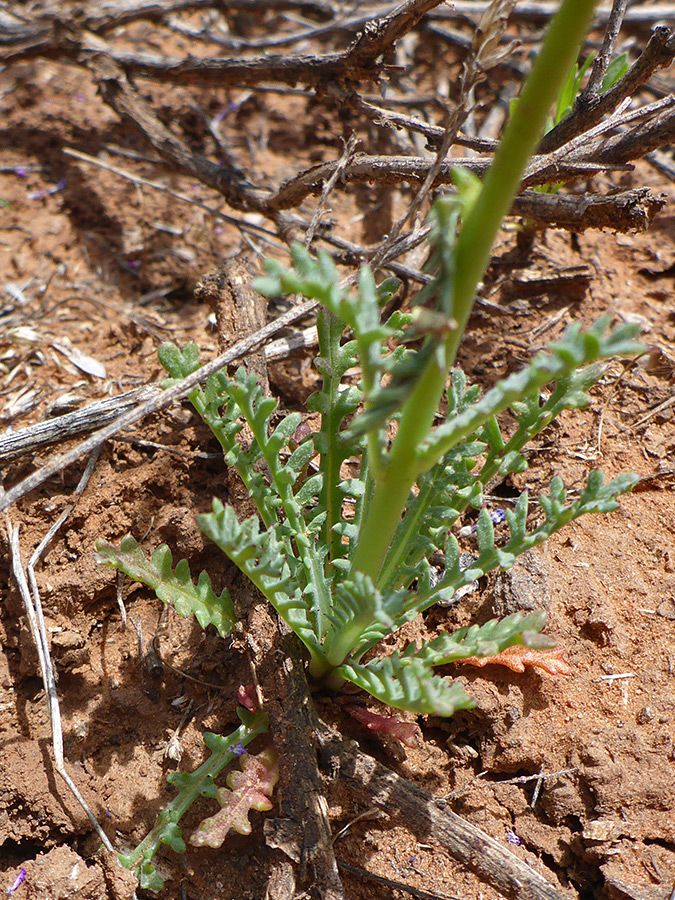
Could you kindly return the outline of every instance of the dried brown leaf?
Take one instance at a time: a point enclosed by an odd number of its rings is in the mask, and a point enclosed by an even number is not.
[[[514,645],[493,656],[481,657],[469,657],[459,661],[464,664],[468,664],[479,667],[490,665],[501,665],[519,673],[525,672],[527,667],[538,668],[554,676],[567,676],[572,674],[570,667],[563,659],[564,649],[558,648],[543,650],[531,649],[521,645]]]

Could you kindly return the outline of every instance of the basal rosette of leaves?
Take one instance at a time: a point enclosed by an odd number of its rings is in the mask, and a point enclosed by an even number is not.
[[[471,627],[389,655],[377,655],[378,644],[439,600],[449,601],[459,589],[496,568],[509,568],[518,557],[581,515],[615,510],[618,496],[633,487],[637,476],[623,475],[606,484],[600,472],[592,472],[576,500],[570,500],[560,478],[554,478],[533,512],[526,492],[506,514],[508,537],[497,546],[492,520],[484,508],[478,516],[478,556],[468,569],[462,569],[454,524],[467,507],[480,508],[486,483],[527,468],[526,445],[564,410],[585,407],[589,389],[601,375],[600,359],[637,352],[632,325],[610,331],[605,318],[584,333],[576,324],[531,363],[484,394],[455,368],[447,390],[447,413],[442,423],[429,429],[425,440],[409,448],[408,470],[415,472],[402,513],[395,509],[395,526],[383,557],[373,564],[363,546],[366,517],[379,486],[387,483],[391,455],[390,429],[403,413],[419,377],[443,340],[435,321],[433,333],[421,334],[419,308],[379,321],[392,284],[377,285],[369,269],[362,269],[357,290],[340,285],[338,273],[327,254],[314,258],[299,246],[293,248],[293,269],[267,262],[268,276],[256,284],[266,294],[298,293],[321,301],[319,372],[323,386],[309,400],[309,408],[319,413],[321,428],[296,446],[293,439],[302,417],[294,412],[271,425],[278,412],[278,401],[265,397],[255,377],[241,368],[231,377],[219,372],[189,398],[222,445],[226,464],[237,469],[259,512],[241,522],[233,509],[215,498],[212,512],[197,517],[202,530],[256,586],[307,647],[311,674],[336,686],[348,680],[390,706],[420,714],[447,715],[473,704],[460,685],[434,672],[437,667],[471,657],[493,656],[518,643],[533,650],[551,648],[552,640],[540,633],[545,623],[542,613],[518,614]],[[127,538],[119,550],[101,544],[100,559],[147,583],[184,615],[194,611],[202,625],[214,623],[223,634],[234,622],[229,596],[215,594],[204,572],[194,587],[184,561],[172,574],[169,550],[160,548],[149,563],[134,540]],[[446,277],[455,233],[446,227],[461,205],[461,198],[438,201],[434,208],[438,286]],[[159,357],[173,379],[184,378],[199,366],[196,348],[164,344]],[[340,473],[346,459],[360,463],[359,475],[341,480]],[[428,559],[439,552],[445,562],[440,577],[435,577]],[[505,436],[497,416],[508,409],[513,426]],[[345,372],[357,366],[361,374],[359,384],[345,384]],[[244,421],[254,437],[249,446],[237,439]],[[356,563],[359,554],[368,561],[369,573]],[[266,462],[267,479],[255,463]]]

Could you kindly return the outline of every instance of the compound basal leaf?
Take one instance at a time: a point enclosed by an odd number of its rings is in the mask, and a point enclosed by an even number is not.
[[[129,576],[153,589],[160,600],[171,605],[181,616],[188,617],[193,614],[201,626],[214,625],[223,637],[229,633],[236,620],[231,598],[226,588],[220,595],[214,593],[208,573],[201,572],[196,586],[192,580],[188,562],[182,559],[172,571],[172,555],[167,545],[160,546],[149,561],[134,536],[128,535],[122,541],[119,549],[104,541],[97,541],[97,560],[101,563],[115,567]]]
[[[477,625],[463,628],[452,634],[442,634],[426,644],[419,650],[412,646],[406,649],[402,658],[414,658],[422,660],[430,666],[438,666],[472,657],[493,657],[515,644],[524,645],[532,649],[547,649],[552,647],[553,641],[540,633],[545,624],[546,616],[543,612],[524,613],[518,612],[499,620],[493,619],[481,626]]]
[[[431,667],[422,660],[413,658],[405,659],[395,653],[389,657],[364,664],[345,664],[338,669],[338,674],[390,706],[419,714],[449,716],[459,709],[472,708],[475,704],[458,683],[432,673]]]

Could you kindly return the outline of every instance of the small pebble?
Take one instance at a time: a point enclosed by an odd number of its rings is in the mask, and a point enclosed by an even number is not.
[[[636,719],[637,723],[642,725],[648,723],[653,720],[654,716],[654,712],[651,707],[645,706],[638,711],[636,715]]]

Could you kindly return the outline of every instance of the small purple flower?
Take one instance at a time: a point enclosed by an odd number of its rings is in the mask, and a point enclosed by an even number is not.
[[[490,518],[494,525],[498,525],[504,522],[506,518],[506,514],[505,510],[499,508],[494,510],[490,510],[489,513]],[[462,527],[459,532],[460,536],[465,537],[476,534],[478,526],[476,522],[474,524]]]
[[[521,846],[521,840],[516,833],[510,830],[507,830],[506,833],[507,842],[517,846]]]
[[[17,176],[23,178],[27,176],[28,170],[26,166],[15,166],[14,172]]]
[[[23,882],[26,878],[27,874],[26,869],[22,866],[12,886],[6,890],[6,895],[12,895],[18,888]]]
[[[233,752],[236,756],[240,757],[244,755],[248,752],[241,742],[238,742],[233,748]]]
[[[42,199],[44,197],[55,194],[65,189],[67,185],[66,179],[61,179],[52,187],[44,190],[36,191],[29,193],[29,199],[34,200]]]

